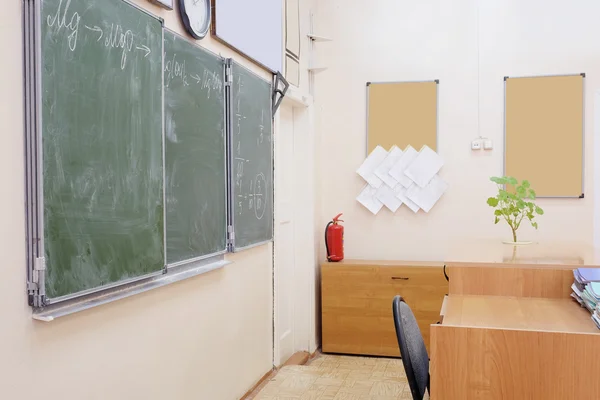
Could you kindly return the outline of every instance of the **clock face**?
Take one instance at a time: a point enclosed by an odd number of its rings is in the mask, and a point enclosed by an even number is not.
[[[180,0],[180,11],[182,19],[187,30],[195,39],[202,39],[208,32],[211,19],[211,7],[210,0]]]

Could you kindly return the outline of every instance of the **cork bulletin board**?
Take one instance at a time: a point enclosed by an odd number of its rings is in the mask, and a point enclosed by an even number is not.
[[[429,146],[432,150],[437,151],[437,129],[438,87],[439,81],[407,82],[367,83],[367,155],[379,145],[388,150],[394,145],[404,150],[409,144],[418,151],[424,145]]]
[[[584,147],[584,74],[576,75],[513,78],[505,77],[505,175],[514,177],[520,180],[529,180],[538,197],[583,197],[584,193],[583,181]]]

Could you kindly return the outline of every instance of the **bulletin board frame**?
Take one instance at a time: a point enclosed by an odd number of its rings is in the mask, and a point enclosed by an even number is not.
[[[519,180],[528,179],[538,198],[584,198],[585,184],[585,73],[574,74],[504,77],[504,143],[503,172],[505,176],[512,176]]]
[[[384,147],[390,147],[394,144],[404,150],[408,144],[417,150],[421,149],[423,145],[427,145],[435,151],[439,151],[439,79],[433,80],[366,82],[366,137],[365,146],[367,156],[378,144]],[[413,117],[403,121],[399,129],[405,129],[410,131],[409,135],[398,135],[397,131],[391,135],[380,132],[386,127],[397,121],[391,121],[392,118],[397,118],[396,114],[392,113],[389,97],[400,92],[410,87],[395,104],[418,104],[428,103],[434,110],[421,108],[406,114]],[[385,86],[387,90],[383,93],[372,93],[372,88],[376,86]],[[430,120],[425,123],[428,128],[423,128],[422,118],[431,118],[432,113],[436,115],[433,117],[434,129]],[[424,131],[427,135],[425,139],[417,137]],[[420,102],[413,102],[415,94],[419,96]],[[382,108],[386,111],[374,113],[374,109]],[[429,97],[433,94],[435,97],[434,101]],[[390,137],[400,137],[402,141]],[[434,84],[435,90],[431,90]],[[417,130],[414,126],[420,126]]]

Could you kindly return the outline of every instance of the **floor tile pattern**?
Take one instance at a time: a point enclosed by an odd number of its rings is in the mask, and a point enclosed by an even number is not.
[[[401,359],[374,358],[330,355],[320,355],[304,366],[291,366],[283,367],[264,387],[253,400],[393,400],[412,399],[402,364]],[[425,399],[430,399],[426,394]]]

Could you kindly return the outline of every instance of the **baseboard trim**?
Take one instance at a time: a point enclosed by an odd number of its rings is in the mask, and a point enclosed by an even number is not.
[[[302,351],[304,352],[298,352],[292,355],[282,366],[282,367],[295,365],[305,365],[308,361],[310,358],[310,353],[306,352]]]
[[[245,400],[249,399],[251,395],[253,395],[256,390],[267,381],[269,380],[276,375],[277,371],[278,370],[274,368],[266,373],[263,377],[242,396],[240,400]]]
[[[308,361],[314,359],[319,353],[318,348],[314,353],[310,354],[309,352],[298,352],[292,355],[282,366],[278,368],[276,367],[269,371],[253,386],[242,396],[240,400],[251,400],[256,393],[255,392],[269,380],[273,378],[276,375],[280,368],[287,366],[300,365],[305,365]]]

